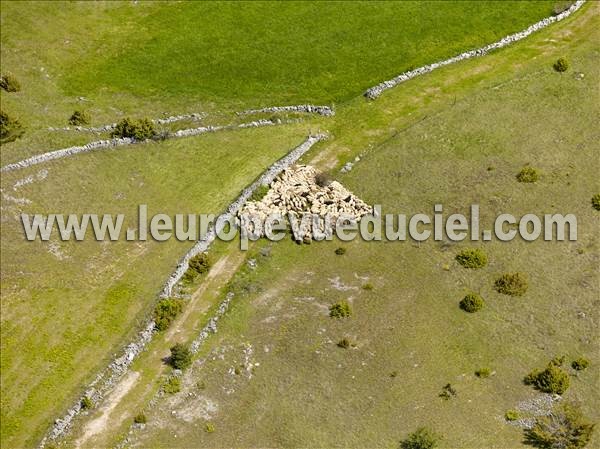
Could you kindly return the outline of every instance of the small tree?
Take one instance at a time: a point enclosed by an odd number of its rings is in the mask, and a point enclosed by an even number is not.
[[[111,134],[112,137],[123,138],[132,138],[141,141],[155,137],[157,133],[152,122],[148,119],[132,120],[128,118],[125,118],[118,122]]]
[[[569,66],[569,64],[567,60],[563,57],[561,57],[554,63],[553,67],[555,71],[560,72],[564,72],[568,70]]]
[[[507,273],[503,275],[495,281],[495,289],[500,293],[511,296],[521,296],[525,294],[528,288],[528,280],[526,275],[517,271],[516,273]]]
[[[160,331],[166,330],[179,313],[183,310],[183,302],[181,299],[173,298],[167,298],[159,301],[155,307],[154,318],[156,329]]]
[[[544,392],[562,395],[569,387],[570,383],[569,375],[558,366],[552,362],[550,362],[544,371],[534,370],[527,375],[524,379],[524,383],[528,385],[532,385],[536,388]]]
[[[525,431],[526,439],[526,443],[543,449],[576,449],[585,447],[590,440],[596,425],[586,420],[578,406],[568,403],[563,403],[558,409],[554,410],[546,416],[542,416],[536,417],[532,428]]]
[[[482,309],[484,305],[484,300],[478,294],[470,293],[465,296],[460,302],[460,308],[469,313],[474,313]]]
[[[188,347],[180,343],[176,343],[170,350],[171,354],[169,362],[173,368],[177,369],[184,370],[190,366],[192,362],[192,355]]]
[[[69,124],[76,126],[85,125],[89,124],[91,120],[90,114],[85,111],[81,110],[75,110],[69,119]]]
[[[188,265],[190,270],[195,274],[204,274],[209,270],[210,266],[210,262],[209,257],[207,253],[200,253],[190,258]]]
[[[461,265],[466,268],[481,268],[485,266],[488,261],[487,256],[484,251],[478,248],[472,249],[466,249],[460,252],[456,257],[457,262]]]
[[[336,318],[345,318],[351,316],[352,312],[349,303],[346,301],[338,301],[330,306],[329,310],[330,312],[330,316]]]
[[[0,144],[3,144],[11,142],[19,138],[24,134],[24,130],[19,120],[9,116],[8,114],[0,110]]]
[[[412,433],[404,440],[400,444],[401,449],[434,449],[437,445],[439,438],[437,435],[430,430],[424,427],[419,427],[416,431]]]

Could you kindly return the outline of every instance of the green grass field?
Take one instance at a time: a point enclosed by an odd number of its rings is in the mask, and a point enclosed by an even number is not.
[[[444,435],[443,448],[516,447],[522,434],[501,420],[505,411],[535,393],[520,383],[522,376],[558,353],[591,358],[592,367],[574,380],[568,396],[582,401],[586,413],[597,421],[599,369],[597,320],[598,220],[588,201],[600,189],[594,175],[598,170],[598,58],[597,5],[587,6],[572,18],[510,48],[415,79],[368,103],[361,95],[365,88],[406,70],[498,39],[550,14],[554,1],[518,2],[462,2],[340,3],[60,2],[1,2],[2,71],[16,74],[23,91],[1,95],[1,106],[26,124],[24,137],[0,148],[1,165],[45,151],[96,140],[99,136],[64,132],[48,133],[47,126],[63,126],[75,108],[91,112],[93,126],[113,122],[124,116],[156,118],[181,113],[208,112],[203,124],[242,121],[231,113],[242,108],[306,102],[336,104],[335,118],[309,117],[295,124],[206,135],[81,155],[2,175],[2,246],[1,447],[35,447],[51,423],[82,393],[82,389],[136,331],[150,311],[160,287],[190,243],[166,243],[23,242],[18,213],[123,213],[133,219],[138,203],[165,214],[219,212],[241,189],[312,131],[328,130],[332,137],[303,158],[326,170],[363,155],[353,172],[338,179],[368,202],[382,203],[389,212],[430,212],[436,201],[457,212],[473,202],[481,203],[484,221],[498,212],[575,212],[581,225],[578,243],[484,244],[492,263],[484,271],[466,272],[452,262],[459,245],[351,243],[345,256],[334,255],[336,244],[274,245],[270,257],[260,257],[257,271],[239,273],[231,287],[243,292],[204,352],[224,350],[224,356],[187,375],[185,392],[162,402],[165,412],[149,411],[149,424],[134,444],[143,447],[372,446],[397,447],[399,439],[419,425],[428,425]],[[119,422],[97,438],[101,447],[115,443],[156,388],[157,362],[170,343],[160,336],[134,367],[143,379],[118,408]],[[513,268],[530,273],[531,292],[514,301],[495,294],[490,287],[496,274]],[[191,339],[223,293],[214,285],[172,337]],[[226,373],[241,361],[243,344],[251,344],[259,364],[251,380]],[[474,289],[486,297],[488,308],[468,317],[456,305],[466,291]],[[333,323],[325,314],[331,301],[350,298],[356,314],[351,320]],[[513,175],[527,162],[543,170],[542,181],[534,185],[517,184]],[[436,395],[448,381],[458,388],[458,398],[445,404]],[[557,75],[550,66],[561,55],[571,60],[571,71]],[[207,403],[184,400],[189,391],[218,405],[217,411],[202,415]],[[497,371],[490,379],[475,379],[472,371],[485,365]],[[344,335],[357,342],[357,349],[345,351],[334,345]],[[337,277],[356,290],[337,291],[328,280]],[[375,289],[363,291],[358,276],[368,277]],[[86,419],[82,419],[66,446],[75,442]],[[169,415],[171,409],[186,412],[187,421]],[[36,181],[20,187],[14,185],[30,174]],[[213,433],[204,432],[207,421],[216,425]],[[233,251],[219,246],[218,255]]]

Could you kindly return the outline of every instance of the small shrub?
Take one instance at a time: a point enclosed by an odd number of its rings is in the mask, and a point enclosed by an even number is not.
[[[84,396],[81,400],[81,407],[84,409],[91,409],[93,406],[94,405],[92,400],[87,396]]]
[[[448,383],[442,388],[442,392],[439,395],[439,397],[444,398],[442,399],[448,400],[457,395],[457,391],[452,387],[450,383]]]
[[[166,330],[170,325],[171,323],[183,309],[183,302],[181,299],[171,298],[160,300],[156,306],[154,312],[154,318],[156,329],[160,331]]]
[[[421,427],[411,434],[404,440],[400,444],[400,449],[434,449],[439,441],[440,437],[427,428]]]
[[[0,88],[1,88],[8,92],[17,92],[21,90],[20,84],[14,75],[9,73],[0,76]]]
[[[260,184],[254,191],[248,200],[256,202],[260,201],[266,196],[270,189],[270,186],[264,184]]]
[[[347,251],[346,248],[342,247],[338,247],[335,251],[335,254],[340,256],[346,254]]]
[[[24,130],[20,122],[3,111],[0,111],[0,144],[3,144],[11,142],[19,138],[24,134]]]
[[[145,414],[143,413],[138,413],[134,418],[134,423],[139,424],[146,424],[147,422],[147,418]]]
[[[469,313],[474,313],[482,309],[484,305],[484,300],[478,294],[470,293],[465,296],[460,302],[460,308],[465,311]]]
[[[585,447],[590,440],[596,425],[586,420],[579,407],[569,403],[563,403],[556,409],[551,411],[549,415],[536,417],[532,428],[525,431],[526,438],[526,442],[531,445],[539,448],[550,449],[558,448],[565,449],[576,449]]]
[[[216,430],[214,424],[212,423],[207,423],[205,426],[205,432],[208,433],[212,433]]]
[[[457,262],[461,265],[466,268],[481,268],[485,266],[488,261],[487,256],[484,251],[478,248],[473,249],[466,249],[460,252],[456,257]]]
[[[200,275],[205,273],[209,270],[211,265],[209,257],[207,253],[199,253],[190,259],[188,265],[190,270],[196,275]]]
[[[593,195],[591,201],[592,207],[596,210],[600,211],[600,193],[598,193]]]
[[[128,118],[125,118],[118,122],[115,128],[111,133],[111,137],[118,138],[132,138],[140,141],[153,138],[156,134],[156,131],[152,122],[148,119],[132,120]]]
[[[535,370],[528,374],[524,379],[524,384],[531,385],[543,392],[562,395],[568,388],[570,384],[570,380],[569,375],[558,366],[555,365],[550,362],[544,371]]]
[[[589,365],[589,361],[585,358],[578,358],[571,363],[572,368],[578,371],[585,370]]]
[[[515,421],[519,419],[520,418],[520,414],[518,411],[514,410],[508,410],[505,414],[505,419],[508,421]]]
[[[162,389],[165,393],[169,394],[173,394],[178,393],[181,389],[181,382],[179,377],[174,376],[170,376],[163,385]]]
[[[322,172],[319,173],[315,175],[315,182],[318,186],[323,187],[325,187],[329,185],[332,181],[332,179],[330,175],[326,173]]]
[[[374,288],[373,284],[371,283],[366,283],[362,285],[362,289],[368,291],[372,291]]]
[[[480,378],[486,378],[490,376],[491,375],[491,371],[490,368],[484,367],[485,368],[481,368],[475,371],[475,375]]]
[[[391,378],[396,378],[398,375],[398,371],[395,370],[391,372],[390,375]]]
[[[561,57],[555,62],[553,66],[554,70],[561,73],[567,71],[569,67],[569,63],[568,62],[565,58]]]
[[[349,303],[346,301],[338,301],[330,306],[329,311],[330,317],[339,318],[343,318],[350,317],[352,313]]]
[[[351,344],[349,339],[345,338],[342,338],[337,344],[337,346],[341,348],[346,349],[350,348]]]
[[[171,354],[169,362],[174,369],[184,370],[190,366],[192,362],[192,355],[188,347],[180,343],[176,343],[173,347],[170,348]]]
[[[69,119],[69,124],[76,126],[86,125],[90,123],[91,119],[90,114],[85,111],[79,110],[75,110]]]
[[[503,275],[495,281],[495,288],[499,293],[511,296],[521,296],[525,294],[528,288],[528,280],[526,275],[517,271],[516,273],[508,273]]]
[[[516,176],[518,182],[525,183],[534,183],[538,181],[540,177],[538,170],[534,168],[529,166],[524,166],[521,170]]]

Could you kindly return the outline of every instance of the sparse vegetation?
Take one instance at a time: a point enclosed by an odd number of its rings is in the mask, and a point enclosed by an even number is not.
[[[338,247],[335,251],[335,254],[340,256],[346,254],[347,251],[346,248],[342,247]]]
[[[179,377],[175,376],[169,376],[163,384],[162,389],[165,393],[170,394],[174,394],[180,392],[181,388],[181,381]]]
[[[139,424],[146,424],[147,422],[147,418],[145,414],[143,413],[138,413],[134,418],[134,423]]]
[[[350,348],[351,344],[350,340],[349,339],[344,337],[337,343],[337,346],[341,348],[346,349]]]
[[[0,144],[5,144],[13,141],[20,137],[24,134],[24,129],[20,122],[3,111],[0,111]]]
[[[176,298],[167,298],[159,301],[156,306],[154,312],[154,319],[157,330],[162,331],[167,329],[171,323],[183,309],[183,300]]]
[[[215,430],[215,425],[212,423],[206,423],[205,428],[205,432],[208,433],[213,433],[216,429]]]
[[[537,389],[544,392],[562,395],[568,388],[570,384],[570,380],[569,375],[554,363],[550,362],[544,371],[534,370],[527,375],[524,379],[524,383],[528,385],[532,385]]]
[[[81,405],[82,409],[86,410],[87,409],[91,409],[94,405],[93,401],[88,396],[84,396],[81,400]]]
[[[338,301],[330,306],[329,311],[329,316],[336,318],[343,318],[350,317],[352,313],[350,305],[347,301]]]
[[[556,16],[560,14],[568,9],[573,5],[574,1],[575,0],[564,0],[556,2],[552,9],[552,14]]]
[[[485,368],[481,368],[475,371],[475,375],[480,378],[486,378],[490,376],[491,374],[491,370],[490,368],[484,367]]]
[[[69,119],[69,124],[76,126],[86,125],[90,123],[91,122],[91,118],[89,113],[85,111],[81,110],[75,110]]]
[[[595,425],[587,420],[578,406],[567,402],[566,402],[554,409],[548,416],[539,416],[535,418],[535,422],[532,428],[525,431],[526,441],[529,444],[542,449],[577,449],[585,447],[590,440],[595,429]]]
[[[188,347],[180,343],[177,343],[170,349],[171,353],[169,360],[170,365],[175,369],[184,370],[190,366],[192,362],[192,355]]]
[[[460,302],[460,308],[469,313],[474,313],[482,309],[484,305],[484,300],[478,295],[474,293],[470,293],[465,296]]]
[[[472,249],[466,249],[461,251],[456,257],[457,262],[461,265],[466,268],[481,268],[488,264],[488,260],[487,256],[483,250],[478,248]]]
[[[567,60],[563,57],[561,57],[554,63],[553,67],[555,71],[560,72],[564,72],[568,70],[569,66],[569,64]]]
[[[518,182],[525,183],[533,183],[537,182],[540,178],[540,174],[539,174],[538,170],[530,166],[524,166],[521,170],[516,176]]]
[[[591,201],[592,207],[596,210],[600,211],[600,193],[598,193],[593,195]]]
[[[448,400],[457,395],[457,392],[455,388],[449,383],[442,388],[442,392],[438,395],[443,399]]]
[[[256,202],[260,201],[266,196],[270,189],[270,186],[263,184],[261,184],[255,189],[249,198],[249,201],[253,201]]]
[[[508,421],[516,421],[516,420],[520,419],[521,415],[520,414],[517,410],[508,410],[505,414],[505,419]]]
[[[362,288],[363,290],[370,291],[374,289],[374,285],[371,283],[368,282],[364,284],[363,283]]]
[[[578,371],[584,370],[588,368],[589,364],[589,360],[585,358],[581,357],[571,362],[573,363],[571,363],[572,368]]]
[[[526,275],[519,272],[513,273],[507,273],[503,275],[495,281],[495,288],[499,293],[511,296],[523,296],[527,292],[528,288],[528,280]]]
[[[153,138],[157,134],[153,122],[146,118],[137,120],[133,120],[129,118],[125,118],[118,122],[115,128],[111,133],[111,137],[116,138],[132,138],[139,141]]]
[[[424,427],[419,427],[416,431],[412,433],[404,440],[400,444],[400,449],[434,449],[437,445],[440,439],[439,436],[430,430]]]
[[[0,88],[8,92],[17,92],[21,90],[21,87],[19,82],[14,75],[8,73],[0,76]]]

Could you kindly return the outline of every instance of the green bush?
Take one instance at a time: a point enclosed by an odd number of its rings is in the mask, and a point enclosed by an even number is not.
[[[508,421],[515,421],[519,419],[520,418],[520,414],[518,411],[514,410],[508,410],[505,414],[505,419]]]
[[[188,263],[189,269],[194,275],[200,275],[205,273],[209,270],[211,265],[209,257],[207,253],[199,253],[191,258]]]
[[[575,360],[571,363],[572,368],[578,371],[585,370],[589,365],[589,361],[585,358],[582,357]]]
[[[167,298],[159,301],[156,306],[154,312],[154,319],[157,330],[162,331],[167,329],[171,323],[183,309],[183,300],[175,298]]]
[[[481,368],[475,371],[475,375],[480,378],[486,378],[490,376],[491,375],[491,371],[490,368],[484,367],[485,368]]]
[[[554,63],[553,67],[555,71],[560,72],[564,72],[568,70],[569,66],[569,64],[567,60],[563,57],[561,57]]]
[[[507,273],[503,275],[495,281],[495,289],[500,293],[511,296],[521,296],[525,294],[528,288],[528,280],[526,275],[519,272],[513,273]]]
[[[529,166],[524,166],[521,170],[516,176],[517,180],[522,183],[534,183],[538,181],[540,177],[538,170],[534,168]]]
[[[0,76],[0,88],[1,88],[8,92],[17,92],[21,90],[20,84],[14,75],[9,73]]]
[[[335,254],[340,256],[346,254],[347,250],[345,249],[347,248],[339,247],[335,250]]]
[[[162,388],[163,391],[168,394],[173,394],[178,393],[181,389],[181,382],[179,377],[174,376],[170,376],[163,385]]]
[[[434,433],[430,430],[423,427],[419,427],[416,431],[412,433],[404,440],[400,444],[400,449],[434,449],[439,441],[439,436]]]
[[[82,409],[90,409],[92,408],[94,404],[92,400],[87,396],[84,396],[81,400],[81,405]]]
[[[0,111],[0,144],[3,144],[11,142],[19,138],[24,134],[24,130],[22,126],[18,120],[10,116],[6,113],[4,111]]]
[[[260,184],[254,191],[251,195],[248,201],[252,201],[256,202],[260,201],[266,196],[270,189],[270,186],[264,184]]]
[[[140,141],[153,138],[157,134],[153,123],[148,119],[132,120],[128,118],[125,118],[118,122],[115,128],[111,133],[111,137],[116,138],[132,138]]]
[[[90,123],[91,122],[91,118],[89,114],[85,111],[81,110],[75,110],[69,119],[69,124],[76,126],[86,125]]]
[[[563,403],[556,409],[551,411],[549,415],[536,417],[532,428],[525,431],[526,439],[526,443],[539,448],[548,449],[560,448],[563,449],[576,449],[585,447],[591,439],[595,426],[584,417],[579,407],[569,403]]]
[[[147,423],[147,418],[145,414],[143,413],[138,413],[134,418],[134,423],[139,424],[143,424]]]
[[[465,311],[471,313],[477,312],[483,308],[484,304],[484,300],[478,294],[470,293],[465,296],[460,302],[460,308]]]
[[[339,318],[343,318],[350,317],[352,313],[350,305],[347,301],[338,301],[330,306],[329,311],[330,317]]]
[[[188,347],[180,343],[174,344],[174,346],[170,348],[171,354],[169,361],[170,365],[175,369],[184,370],[190,366],[192,362],[192,355]]]
[[[473,249],[466,249],[460,252],[456,257],[457,262],[461,265],[466,268],[481,268],[485,266],[488,261],[487,256],[484,251],[478,248]]]
[[[591,201],[592,207],[596,210],[600,211],[600,193],[598,193],[593,195]]]
[[[569,375],[558,366],[550,362],[544,371],[534,370],[527,375],[524,379],[524,384],[531,385],[543,392],[562,395],[568,388],[570,384],[570,380]]]

